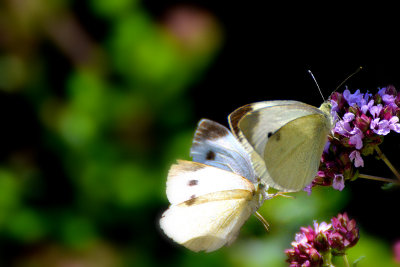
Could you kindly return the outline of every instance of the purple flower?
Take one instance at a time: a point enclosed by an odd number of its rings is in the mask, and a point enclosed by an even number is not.
[[[365,104],[361,106],[361,111],[365,114],[373,107],[374,101],[373,99],[369,101],[368,104]]]
[[[381,135],[385,135],[389,133],[390,132],[389,123],[387,120],[384,120],[380,121],[380,118],[377,118],[372,121],[371,120],[370,128],[377,134]]]
[[[390,130],[392,130],[398,133],[400,133],[400,124],[398,123],[399,119],[397,116],[393,116],[389,121],[389,126]]]
[[[341,191],[343,190],[345,186],[344,181],[344,176],[341,174],[334,174],[334,177],[332,187],[337,190]]]
[[[339,134],[344,136],[348,136],[349,134],[352,130],[350,123],[343,120],[336,122],[336,124],[334,130],[334,132],[339,133]]]
[[[304,188],[303,190],[306,192],[307,192],[308,195],[311,195],[313,183],[311,183],[305,187]]]
[[[383,108],[381,104],[378,104],[380,105],[370,107],[370,109],[369,109],[371,114],[373,117],[374,118],[378,117]]]
[[[357,149],[361,149],[363,145],[363,140],[362,140],[364,136],[362,131],[359,128],[355,127],[354,128],[350,133],[351,137],[350,135],[349,143],[356,146],[354,147]]]
[[[376,134],[381,135],[387,135],[392,130],[399,133],[400,131],[400,124],[398,123],[399,119],[397,116],[393,116],[388,120],[381,120],[378,118],[374,119],[371,123],[370,127]]]
[[[390,104],[394,104],[394,102],[396,98],[396,97],[392,95],[388,95],[386,94],[382,96],[382,100],[385,104],[389,105]]]
[[[348,122],[348,123],[352,121],[355,117],[356,116],[352,113],[348,112],[349,113],[344,114],[343,119],[343,121]]]
[[[364,167],[364,162],[361,156],[359,151],[358,150],[354,150],[354,151],[350,153],[349,157],[351,161],[354,161],[354,166],[357,167]]]
[[[400,95],[393,86],[388,86],[381,89],[375,94],[363,93],[359,90],[352,94],[347,88],[343,93],[336,92],[332,94],[330,100],[332,107],[331,114],[336,122],[332,131],[332,135],[328,137],[328,142],[323,151],[319,171],[311,186],[307,186],[304,190],[310,193],[313,186],[331,186],[335,189],[342,190],[344,186],[345,181],[356,179],[358,174],[357,168],[365,167],[363,157],[373,154],[378,146],[383,142],[383,137],[391,132],[400,133],[400,125],[399,121],[400,109]]]
[[[346,89],[343,93],[343,95],[346,101],[348,102],[349,106],[358,105],[361,103],[364,98],[363,99],[363,94],[361,94],[359,89],[353,94],[351,94],[349,90]]]
[[[386,89],[388,88],[384,87],[382,88],[378,91],[378,93],[381,97],[386,93]]]

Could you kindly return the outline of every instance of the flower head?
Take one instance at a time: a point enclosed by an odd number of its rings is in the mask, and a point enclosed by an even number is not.
[[[322,265],[327,254],[338,255],[345,253],[345,250],[355,245],[359,238],[358,229],[355,220],[349,220],[348,215],[345,213],[332,218],[330,224],[323,222],[319,224],[314,220],[314,229],[310,226],[300,228],[300,233],[295,234],[295,241],[291,242],[292,248],[284,251],[289,259],[285,260],[290,263],[290,266],[322,266]]]
[[[363,157],[367,156],[373,153],[376,147],[383,142],[383,137],[391,132],[400,133],[400,126],[398,114],[400,116],[400,95],[393,86],[388,86],[381,89],[374,95],[368,93],[361,93],[359,89],[355,93],[351,93],[347,88],[343,93],[336,92],[331,95],[331,115],[335,122],[332,130],[334,136],[329,136],[327,145],[324,149],[319,170],[317,176],[311,184],[307,186],[304,190],[310,193],[313,186],[331,186],[337,190],[343,190],[345,185],[345,181],[357,178],[358,174],[357,168],[364,167],[364,162]]]
[[[330,234],[329,243],[333,250],[333,254],[343,254],[345,250],[353,246],[358,242],[359,238],[359,231],[357,227],[354,219],[349,220],[347,213],[344,213],[332,218],[332,230]]]

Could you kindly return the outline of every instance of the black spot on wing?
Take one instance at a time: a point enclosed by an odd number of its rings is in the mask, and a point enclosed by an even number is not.
[[[267,137],[268,139],[272,137],[276,138],[275,139],[275,141],[279,141],[281,137],[280,132],[278,131],[274,131],[276,132],[269,132],[267,133]]]
[[[216,156],[215,152],[214,152],[210,150],[210,151],[207,152],[206,156],[206,160],[214,160]]]
[[[191,180],[188,182],[188,186],[194,186],[198,184],[198,180]]]

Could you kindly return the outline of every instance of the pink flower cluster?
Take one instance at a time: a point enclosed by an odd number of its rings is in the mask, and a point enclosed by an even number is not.
[[[383,137],[392,131],[400,133],[399,114],[400,116],[400,93],[391,85],[381,89],[374,95],[368,93],[362,94],[359,89],[353,94],[347,89],[342,93],[335,92],[331,95],[332,115],[335,125],[332,131],[332,136],[329,137],[322,156],[319,170],[316,179],[304,189],[310,193],[312,187],[317,185],[326,186],[331,186],[335,189],[339,190],[343,190],[345,180],[351,180],[356,179],[358,174],[357,168],[364,166],[363,156],[371,155],[377,146],[383,142]]]
[[[320,223],[314,222],[314,229],[310,226],[300,228],[300,233],[296,233],[295,240],[291,244],[293,248],[285,250],[288,259],[285,261],[289,262],[291,267],[323,266],[324,258],[329,254],[329,259],[331,255],[343,255],[347,249],[355,245],[359,239],[359,232],[354,219],[350,220],[349,219],[346,213],[345,213],[332,218],[330,225],[325,222]]]

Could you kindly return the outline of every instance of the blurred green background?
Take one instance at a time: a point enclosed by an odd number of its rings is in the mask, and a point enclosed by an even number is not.
[[[347,26],[341,24],[322,32],[312,32],[309,28],[329,19],[323,13],[315,18],[274,6],[264,10],[259,3],[231,4],[208,1],[187,1],[91,0],[85,1],[51,0],[2,0],[0,7],[0,266],[36,267],[153,266],[286,266],[284,252],[301,226],[311,225],[313,220],[327,221],[339,212],[348,211],[351,218],[356,218],[361,229],[361,240],[350,252],[350,260],[365,256],[358,266],[395,266],[391,245],[400,238],[396,216],[399,202],[398,191],[382,191],[376,182],[356,181],[341,192],[326,188],[316,189],[310,197],[304,192],[295,193],[295,199],[277,198],[266,202],[260,211],[272,226],[269,234],[253,216],[245,225],[237,241],[231,246],[210,254],[191,252],[173,243],[164,236],[158,225],[159,218],[168,205],[165,193],[166,174],[170,165],[178,158],[188,159],[192,136],[198,119],[205,117],[226,124],[226,116],[240,105],[268,99],[294,99],[316,105],[322,102],[306,70],[310,67],[324,85],[326,95],[357,66],[362,65],[368,69],[349,82],[354,86],[374,90],[389,83],[399,86],[399,66],[395,62],[398,51],[388,43],[366,47],[377,35],[342,35]],[[399,148],[399,138],[388,140],[388,157],[395,159]],[[370,174],[391,176],[383,164],[370,168]],[[369,25],[364,25],[364,30],[370,34]],[[341,42],[343,37],[352,38],[347,42]]]

